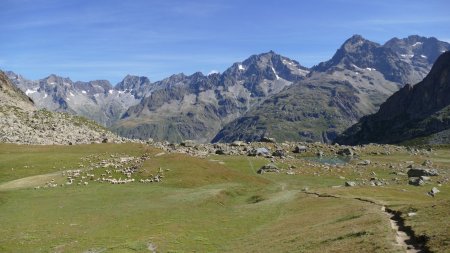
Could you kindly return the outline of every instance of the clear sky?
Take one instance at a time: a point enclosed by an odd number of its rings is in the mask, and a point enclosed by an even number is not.
[[[14,71],[30,79],[40,79],[53,73],[77,80],[107,79],[115,84],[127,74],[144,75],[155,81],[180,72],[187,74],[200,71],[206,74],[212,71],[223,71],[235,62],[244,60],[251,55],[271,50],[296,60],[308,67],[330,58],[344,41],[354,34],[359,34],[370,40],[381,43],[393,37],[401,38],[414,34],[433,36],[441,40],[450,41],[450,0],[317,0],[313,1],[283,0],[124,0],[0,0],[0,69]]]

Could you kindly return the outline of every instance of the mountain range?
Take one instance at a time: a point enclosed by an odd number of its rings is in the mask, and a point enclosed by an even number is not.
[[[84,116],[112,129],[123,136],[144,139],[150,138],[175,142],[190,139],[200,142],[228,142],[236,140],[255,141],[264,136],[274,137],[278,140],[298,140],[332,142],[340,133],[366,115],[376,112],[381,104],[391,95],[406,84],[413,84],[422,80],[429,72],[432,65],[440,54],[450,49],[450,44],[438,40],[414,35],[403,39],[394,38],[382,45],[355,35],[346,41],[329,61],[323,62],[309,69],[301,65],[296,61],[277,54],[272,51],[250,57],[244,61],[235,63],[222,73],[206,75],[199,72],[191,75],[177,74],[153,83],[147,77],[127,76],[115,86],[104,80],[85,82],[74,82],[68,78],[53,75],[37,81],[28,80],[12,72],[6,72],[11,82],[33,99],[37,107]]]

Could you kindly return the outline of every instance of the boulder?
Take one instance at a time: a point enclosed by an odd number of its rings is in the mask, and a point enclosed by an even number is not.
[[[248,151],[248,155],[251,156],[269,156],[270,154],[269,150],[265,148],[256,148],[258,149],[253,149]]]
[[[295,147],[293,151],[295,153],[300,153],[305,152],[307,151],[307,147],[302,145],[299,145]]]
[[[429,181],[432,179],[428,176],[420,176],[420,180],[421,179],[424,181]]]
[[[241,146],[246,146],[246,143],[242,141],[235,141],[231,143],[230,146],[240,147]]]
[[[360,162],[357,164],[360,165],[366,166],[371,164],[371,161],[369,160],[365,160]]]
[[[260,168],[257,172],[258,174],[262,174],[268,172],[274,172],[279,173],[279,169],[278,168],[275,164],[271,163],[266,165],[265,165]]]
[[[338,151],[337,152],[338,155],[345,156],[353,156],[354,154],[352,149],[348,148],[343,148],[345,149],[342,149]]]
[[[431,167],[433,164],[431,160],[425,160],[422,164],[422,165],[427,167]]]
[[[286,155],[286,151],[285,151],[281,149],[278,149],[272,153],[273,156],[280,157],[285,157]]]
[[[222,155],[228,155],[231,153],[229,151],[222,149],[217,149],[215,152],[215,154]]]
[[[439,190],[435,187],[434,186],[428,194],[433,197],[438,193],[441,191]]]
[[[439,174],[437,170],[435,169],[431,169],[419,167],[409,166],[410,169],[407,172],[408,177],[412,177],[429,176],[438,176]]]
[[[262,138],[261,136],[260,142],[277,143],[275,142],[277,141],[273,138],[268,137],[264,136]]]
[[[352,181],[346,181],[345,184],[346,187],[353,187],[357,185],[356,182]]]
[[[196,142],[192,140],[186,140],[182,142],[181,141],[180,145],[186,147],[194,147],[196,144]]]
[[[423,180],[417,177],[411,177],[409,180],[409,185],[420,186],[424,185],[426,183]]]

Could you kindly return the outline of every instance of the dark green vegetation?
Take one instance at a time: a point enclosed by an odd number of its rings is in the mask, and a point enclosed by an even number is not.
[[[449,143],[450,137],[449,131],[450,125],[450,52],[446,52],[439,57],[429,74],[423,81],[413,86],[407,85],[390,97],[386,102],[382,104],[379,111],[375,114],[362,118],[360,122],[356,124],[343,133],[344,134],[335,141],[342,144],[357,144],[374,142],[381,143],[397,143],[406,141],[417,144],[422,143]]]
[[[286,160],[276,159],[275,163],[282,172],[257,175],[256,171],[268,162],[267,158],[240,156],[223,156],[211,155],[203,159],[174,153],[164,153],[160,150],[141,144],[104,144],[65,146],[23,146],[0,144],[0,252],[153,252],[239,252],[404,252],[395,242],[395,233],[391,230],[388,217],[381,209],[381,205],[397,210],[416,233],[427,238],[427,247],[436,252],[445,252],[449,245],[449,227],[450,187],[445,183],[439,188],[441,192],[433,198],[425,194],[430,188],[447,177],[450,167],[450,149],[443,147],[432,152],[415,155],[401,151],[382,156],[378,147],[369,147],[361,151],[361,159],[371,159],[371,165],[361,167],[356,160],[347,165],[334,167],[302,160],[300,156],[311,156],[310,152]],[[165,176],[162,182],[145,184],[137,182],[119,185],[89,181],[88,185],[67,185],[50,188],[32,189],[53,179],[59,184],[64,182],[62,171],[72,169],[88,169],[89,160],[100,161],[114,157],[139,157],[145,155],[149,157],[136,174],[137,180],[162,170]],[[392,173],[385,164],[403,164],[406,160],[420,163],[425,159],[431,159],[442,174],[425,186],[418,187],[406,185],[407,178]],[[370,177],[373,173],[391,183],[381,187],[363,186],[334,188],[348,180]],[[106,168],[99,168],[92,171],[98,177]],[[289,176],[286,172],[290,165],[294,174]],[[370,203],[355,198],[369,199],[377,204]],[[407,217],[407,212],[416,212],[416,216]],[[396,176],[401,181],[394,184]]]

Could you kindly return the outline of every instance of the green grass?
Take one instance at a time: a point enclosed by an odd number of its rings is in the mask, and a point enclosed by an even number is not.
[[[131,155],[139,155],[144,153],[150,148],[135,144],[124,144],[120,145],[108,144],[94,144],[86,145],[64,146],[60,145],[48,146],[17,145],[11,144],[0,144],[0,183],[9,181],[25,177],[78,168],[83,162],[81,158],[92,154],[96,154],[100,157],[105,157],[105,153],[123,153]]]
[[[169,154],[154,156],[162,151],[138,144],[101,144],[70,146],[23,146],[0,144],[0,252],[85,252],[89,250],[100,252],[149,252],[149,243],[157,247],[157,252],[403,252],[400,248],[394,245],[394,234],[389,225],[388,217],[380,210],[380,206],[356,200],[357,197],[369,199],[405,213],[406,222],[420,234],[425,234],[430,237],[429,245],[435,252],[444,252],[448,247],[449,228],[448,217],[450,190],[448,185],[440,186],[441,192],[434,199],[425,194],[435,183],[422,187],[395,184],[381,187],[367,186],[332,188],[345,182],[339,175],[351,179],[369,175],[373,170],[380,177],[389,179],[394,176],[381,164],[416,159],[418,163],[425,157],[411,157],[407,154],[397,154],[390,156],[377,156],[363,154],[362,159],[372,159],[373,166],[361,168],[356,171],[349,167],[326,169],[315,167],[299,158],[276,161],[277,166],[282,169],[281,173],[259,175],[255,172],[270,161],[266,158],[239,156],[210,156],[204,159],[190,157],[180,154]],[[86,166],[91,162],[106,159],[118,154],[138,157],[147,153],[150,158],[144,162],[137,177],[146,178],[160,169],[164,171],[163,182],[146,184],[138,183],[115,185],[91,181],[86,187],[76,185],[36,190],[32,188],[52,178],[62,179],[61,171]],[[444,171],[450,166],[449,149],[438,149],[430,158]],[[337,195],[341,198],[321,198],[301,192],[306,186],[312,191]],[[287,175],[284,170],[294,164],[296,175]],[[406,218],[407,210],[414,210],[419,215]],[[105,169],[95,169],[92,173],[101,174]]]

